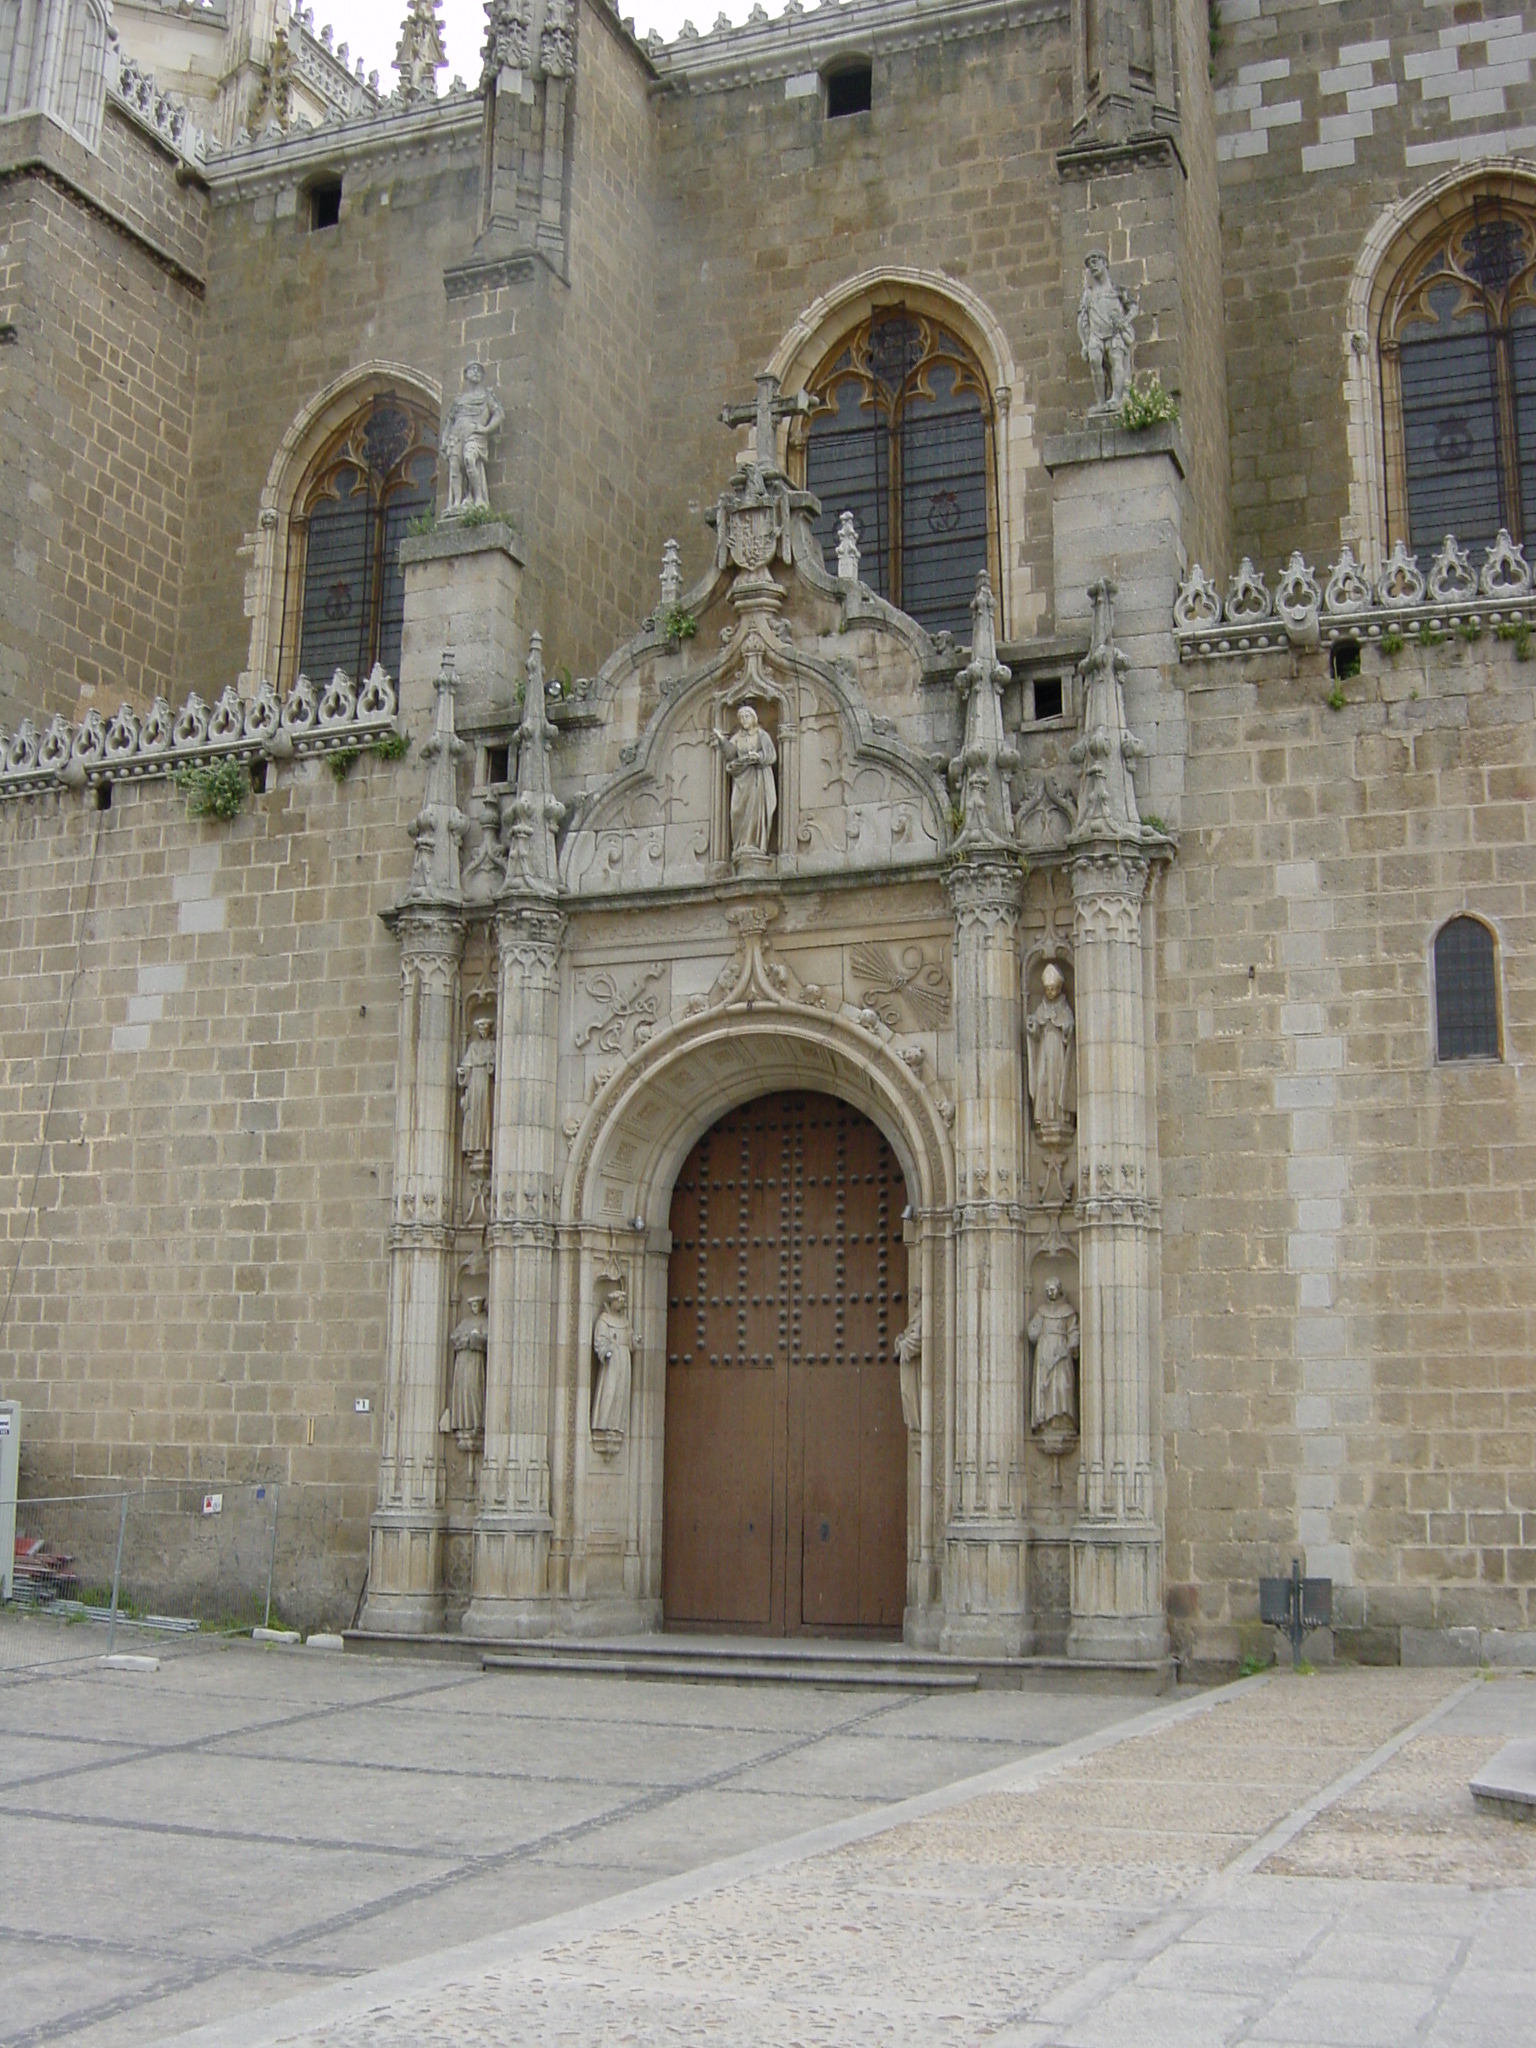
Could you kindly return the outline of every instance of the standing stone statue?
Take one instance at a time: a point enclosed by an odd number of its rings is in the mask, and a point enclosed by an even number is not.
[[[486,466],[490,439],[504,421],[504,411],[495,394],[486,387],[484,366],[472,360],[464,368],[462,390],[453,402],[444,425],[441,446],[449,464],[448,515],[461,512],[468,507],[489,508]]]
[[[737,711],[737,731],[729,736],[715,735],[715,742],[724,754],[726,769],[731,782],[730,813],[731,852],[733,859],[768,857],[777,803],[775,768],[777,758],[775,746],[751,705],[743,704]]]
[[[922,1337],[921,1292],[914,1288],[911,1297],[912,1316],[895,1343],[895,1355],[900,1371],[900,1392],[904,1422],[909,1431],[917,1431],[921,1425],[921,1377]]]
[[[1036,1129],[1043,1139],[1063,1141],[1070,1134],[1072,1119],[1067,1104],[1075,1024],[1074,1014],[1064,995],[1064,979],[1059,967],[1053,962],[1046,964],[1042,977],[1043,1000],[1026,1018],[1029,1090]]]
[[[460,1086],[461,1150],[467,1156],[489,1154],[492,1149],[493,1085],[496,1051],[492,1037],[493,1019],[483,1015],[475,1020],[470,1038],[457,1069],[457,1078]]]
[[[1093,250],[1085,258],[1083,286],[1079,304],[1077,325],[1083,359],[1089,364],[1097,400],[1089,416],[1118,414],[1132,385],[1136,337],[1134,323],[1140,309],[1138,300],[1114,284],[1104,252]]]
[[[1055,1425],[1076,1428],[1075,1363],[1080,1347],[1080,1328],[1076,1310],[1063,1295],[1060,1281],[1052,1277],[1047,1283],[1044,1302],[1028,1325],[1028,1340],[1035,1348],[1030,1424],[1039,1432]]]
[[[451,1367],[448,1404],[440,1417],[440,1431],[453,1435],[462,1450],[472,1450],[483,1434],[488,1330],[485,1296],[469,1296],[464,1317],[455,1327],[450,1335]]]
[[[620,1447],[627,1432],[630,1407],[633,1353],[637,1347],[635,1333],[629,1317],[626,1285],[621,1278],[612,1288],[593,1328],[592,1346],[596,1369],[592,1388],[591,1435],[600,1450],[610,1455]]]

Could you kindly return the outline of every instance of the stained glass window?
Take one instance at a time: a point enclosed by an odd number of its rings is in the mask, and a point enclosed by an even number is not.
[[[894,306],[878,311],[831,351],[807,386],[815,403],[804,445],[805,484],[822,502],[816,530],[828,560],[833,557],[841,513],[851,511],[858,529],[862,581],[934,632],[945,630],[969,640],[971,600],[979,571],[990,566],[993,511],[991,412],[988,389],[974,358],[957,336],[929,317]]]
[[[1499,1044],[1496,957],[1492,933],[1478,919],[1463,916],[1452,919],[1438,933],[1434,947],[1437,1056],[1440,1061],[1499,1058]]]
[[[399,548],[412,519],[433,509],[436,495],[437,422],[417,404],[385,392],[371,401],[332,438],[310,470],[290,532],[290,599],[284,633],[286,678],[301,670],[322,683],[339,667],[356,680],[378,663],[398,681],[404,604]]]
[[[1466,544],[1488,544],[1504,526],[1518,542],[1536,534],[1536,221],[1501,201],[1481,199],[1411,258],[1390,294],[1382,330],[1384,428],[1388,449],[1388,512],[1392,538],[1406,537],[1416,554],[1434,551],[1449,532]]]

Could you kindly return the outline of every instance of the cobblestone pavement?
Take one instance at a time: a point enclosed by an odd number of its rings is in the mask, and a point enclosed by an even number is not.
[[[1476,1813],[1465,1779],[1511,1735],[1536,1731],[1536,1680],[1345,1669],[1311,1677],[1276,1676],[1190,1700],[967,1787],[451,1955],[437,1957],[198,2038],[202,2048],[293,2042],[316,2048],[500,2048],[510,2043],[812,2048],[990,2042],[1014,2048],[1204,2048],[1204,2043],[1529,2048],[1536,1991],[1536,1829]]]
[[[481,1673],[471,1665],[343,1657],[212,1639],[120,1636],[118,1649],[160,1655],[155,1674],[103,1670],[104,1629],[12,1614],[0,1616],[0,2043],[6,2048],[135,2048],[212,2019],[269,2009],[301,1992],[528,1925],[850,1816],[885,1813],[890,1804],[1136,1718],[1154,1704],[1139,1697],[988,1693],[947,1696],[623,1682],[600,1678]]]

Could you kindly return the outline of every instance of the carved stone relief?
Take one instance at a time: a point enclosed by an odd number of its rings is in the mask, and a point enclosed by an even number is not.
[[[889,948],[869,941],[852,947],[848,959],[862,990],[861,1001],[894,1032],[914,1027],[924,1030],[938,1029],[948,1015],[952,998],[951,983],[942,957],[935,959],[918,943]]]
[[[664,964],[658,963],[641,969],[635,974],[602,970],[584,977],[577,986],[579,1000],[595,1013],[577,1032],[573,1043],[578,1050],[616,1054],[637,1051],[653,1037],[662,1009],[662,993],[653,986],[667,973]]]

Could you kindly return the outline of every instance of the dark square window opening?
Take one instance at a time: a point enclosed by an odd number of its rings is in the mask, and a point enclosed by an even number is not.
[[[870,111],[872,106],[872,65],[866,62],[841,68],[829,74],[826,80],[826,115],[829,120]]]
[[[486,760],[486,777],[488,786],[505,785],[509,779],[509,761],[510,751],[508,746],[493,746],[487,749]]]
[[[1058,678],[1036,678],[1033,689],[1034,717],[1036,721],[1058,718],[1063,715],[1063,689],[1062,680]]]
[[[311,232],[336,227],[339,221],[342,192],[342,180],[337,179],[323,181],[310,188],[309,199]]]

